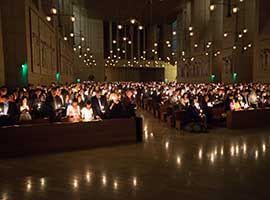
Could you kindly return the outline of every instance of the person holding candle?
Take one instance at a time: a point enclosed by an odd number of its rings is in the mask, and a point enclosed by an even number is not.
[[[20,114],[19,121],[28,121],[32,120],[32,116],[30,114],[30,109],[28,104],[28,100],[27,97],[24,96],[21,101],[20,110]]]
[[[102,95],[101,96],[101,92],[97,87],[95,91],[95,96],[92,97],[91,101],[94,114],[95,119],[106,119],[107,115],[106,116],[106,111],[108,107],[106,97]]]
[[[94,119],[94,115],[91,103],[92,102],[88,101],[87,100],[86,105],[81,111],[81,118],[84,119],[82,120],[87,122],[89,121],[93,121]]]
[[[5,126],[14,125],[16,122],[18,118],[18,110],[16,104],[14,102],[10,102],[9,100],[9,96],[8,95],[4,95],[3,97],[2,95],[2,103],[0,103],[0,126]]]
[[[69,118],[73,121],[79,121],[81,119],[81,115],[80,106],[78,104],[78,100],[76,99],[74,99],[71,105],[68,106],[67,110],[67,114],[66,114],[68,118]]]
[[[114,93],[113,92],[110,96],[110,100],[108,108],[108,118],[110,119],[121,118],[125,117],[126,111],[123,104],[120,100],[120,96],[118,94]]]

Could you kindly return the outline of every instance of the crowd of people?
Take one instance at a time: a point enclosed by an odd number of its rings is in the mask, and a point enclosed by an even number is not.
[[[74,122],[83,121],[88,121],[121,118],[130,118],[135,117],[136,104],[134,98],[134,91],[130,88],[122,88],[120,84],[108,84],[92,83],[74,84],[58,86],[52,83],[50,87],[29,85],[28,87],[21,88],[17,88],[14,90],[9,90],[5,87],[0,87],[0,126],[6,126],[13,125],[17,123],[31,121],[41,119],[49,119],[50,122],[59,122],[64,119]]]
[[[183,125],[189,128],[186,130],[193,130],[193,125],[200,128],[195,128],[198,132],[207,130],[212,125],[215,111],[222,112],[220,119],[225,119],[228,111],[235,111],[268,108],[270,107],[270,84],[251,83],[247,84],[192,84],[172,82],[170,83],[152,83],[144,84],[142,92],[144,97],[152,99],[152,106],[155,111],[159,111],[160,107],[166,107],[173,106],[173,112],[181,111],[185,111],[184,123]]]
[[[253,109],[270,107],[270,84],[251,83],[247,84],[192,84],[173,82],[150,82],[146,83],[132,82],[103,82],[84,82],[82,83],[67,84],[58,86],[53,82],[49,87],[29,85],[28,87],[18,88],[11,90],[5,87],[0,87],[0,126],[13,125],[19,122],[48,118],[50,122],[57,122],[64,118],[70,119],[73,121],[83,121],[100,120],[118,118],[128,118],[135,117],[135,109],[137,105],[143,106],[145,98],[151,98],[154,110],[158,111],[162,105],[172,105],[175,110],[183,110],[187,112],[187,117],[191,121],[200,121],[205,118],[205,123],[211,122],[211,109],[215,107],[224,107],[224,111],[235,110]]]

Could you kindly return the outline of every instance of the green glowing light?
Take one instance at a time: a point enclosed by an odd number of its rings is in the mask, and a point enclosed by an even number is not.
[[[210,78],[211,83],[212,82],[215,82],[216,77],[215,74],[212,74]]]
[[[238,82],[237,81],[238,74],[237,73],[233,73],[233,78],[234,82]]]
[[[59,85],[60,81],[60,73],[58,73],[60,72],[56,73],[56,81]]]
[[[78,77],[77,82],[78,83],[82,82],[81,81]]]
[[[28,85],[28,67],[27,63],[23,64],[21,66],[21,77],[22,85],[24,86]]]

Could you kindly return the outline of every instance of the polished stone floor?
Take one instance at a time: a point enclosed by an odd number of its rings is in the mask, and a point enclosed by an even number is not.
[[[147,113],[141,113],[144,119],[144,131],[145,142],[141,144],[128,145],[73,152],[0,160],[0,200],[22,200],[26,199],[39,200],[56,200],[123,199],[150,199],[157,200],[161,199],[206,200],[230,199],[245,200],[270,199],[269,183],[270,179],[270,130],[234,131],[223,129],[213,130],[208,134],[194,135],[170,129]]]

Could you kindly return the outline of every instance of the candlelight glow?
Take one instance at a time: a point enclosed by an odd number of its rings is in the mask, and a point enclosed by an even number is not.
[[[135,176],[133,179],[133,186],[136,187],[137,185],[137,178]]]

